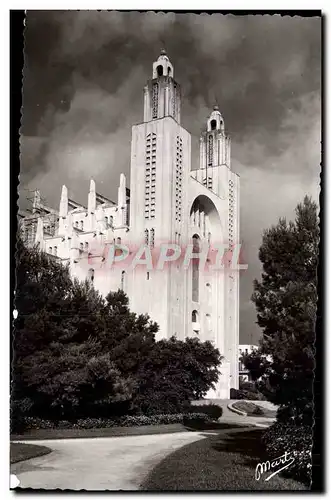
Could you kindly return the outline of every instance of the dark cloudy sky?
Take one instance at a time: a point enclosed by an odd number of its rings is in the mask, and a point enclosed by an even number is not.
[[[160,48],[165,47],[175,69],[175,77],[182,87],[182,124],[192,135],[192,167],[196,167],[199,134],[214,103],[218,103],[232,141],[232,167],[241,177],[241,232],[248,269],[241,278],[240,343],[256,342],[260,333],[255,323],[255,310],[250,301],[253,279],[260,276],[260,268],[257,255],[263,229],[276,222],[280,216],[293,217],[294,206],[308,193],[318,200],[320,161],[321,18],[266,16],[247,16],[145,13],[29,11],[26,19],[24,84],[21,148],[21,207],[29,189],[39,188],[49,204],[55,207],[59,204],[61,185],[66,183],[71,197],[86,204],[89,179],[94,176],[98,191],[115,199],[120,172],[125,172],[129,181],[131,125],[143,121],[143,85],[151,77],[152,63],[158,56]]]

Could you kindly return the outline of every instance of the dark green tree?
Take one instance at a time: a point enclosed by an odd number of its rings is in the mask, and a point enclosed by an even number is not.
[[[262,277],[260,281],[255,280],[252,299],[257,309],[257,321],[263,332],[263,336],[258,350],[248,356],[244,356],[244,363],[258,383],[259,390],[271,401],[280,406],[279,418],[291,419],[296,423],[311,422],[312,414],[313,395],[312,391],[314,364],[314,348],[317,295],[317,273],[319,232],[317,206],[308,196],[296,208],[296,217],[294,222],[287,223],[285,219],[280,219],[277,225],[264,232],[262,245],[258,254],[263,266]]]
[[[191,401],[202,398],[213,385],[217,382],[219,374],[218,370],[222,358],[218,350],[209,342],[203,342],[195,338],[188,338],[184,341],[177,340],[174,336],[167,340],[161,340],[155,344],[149,356],[141,366],[139,373],[139,388],[133,403],[144,413],[172,413],[185,410]]]
[[[12,375],[12,408],[14,412],[56,420],[92,416],[113,416],[133,412],[177,411],[191,399],[201,397],[217,379],[217,367],[220,362],[219,352],[208,342],[204,343],[191,339],[182,342],[175,339],[154,341],[159,326],[146,315],[138,315],[129,311],[128,298],[123,291],[112,292],[104,299],[88,281],[82,282],[70,278],[69,269],[36,248],[28,249],[19,240],[17,255],[16,307],[18,315],[14,325]]]
[[[72,418],[83,415],[101,413],[107,406],[108,412],[121,402],[130,401],[135,382],[119,370],[103,340],[105,322],[103,318],[106,302],[89,282],[80,282],[71,279],[67,268],[36,248],[28,249],[18,240],[17,251],[17,272],[15,306],[19,314],[14,324],[12,374],[12,406],[13,410],[48,418]]]

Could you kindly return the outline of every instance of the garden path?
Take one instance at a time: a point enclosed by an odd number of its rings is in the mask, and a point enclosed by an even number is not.
[[[30,444],[45,445],[53,450],[47,455],[16,463],[11,466],[11,473],[16,475],[20,482],[19,488],[27,488],[89,490],[138,490],[141,482],[154,466],[167,455],[176,449],[200,439],[206,436],[201,432],[185,432],[172,434],[129,436],[123,437],[74,439],[26,441]]]

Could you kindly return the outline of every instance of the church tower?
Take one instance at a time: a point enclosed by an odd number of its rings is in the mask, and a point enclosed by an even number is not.
[[[226,133],[224,120],[216,104],[213,110],[207,120],[205,129],[200,136],[200,168],[196,173],[196,179],[209,189],[222,198],[227,195],[223,188],[226,186],[225,179],[231,174],[231,143],[230,138]]]
[[[131,161],[130,238],[138,246],[145,243],[152,251],[162,243],[182,243],[185,237],[187,213],[187,189],[191,163],[191,136],[180,124],[181,102],[180,85],[174,80],[174,67],[163,49],[160,55],[152,66],[152,77],[147,83],[144,89],[144,122],[132,127]],[[149,313],[160,326],[160,337],[164,337],[184,331],[183,316],[180,312],[181,296],[184,292],[179,286],[179,272],[177,277],[174,266],[168,269],[158,270],[147,270],[145,266],[140,266],[133,272],[131,281],[130,306],[136,312]]]

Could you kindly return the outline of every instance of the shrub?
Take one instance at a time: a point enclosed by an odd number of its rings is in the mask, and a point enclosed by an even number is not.
[[[261,393],[257,391],[257,392],[249,390],[236,389],[232,388],[231,390],[230,388],[230,399],[247,400],[255,401],[261,400],[265,400],[266,398]]]
[[[183,417],[183,423],[184,425],[189,427],[198,428],[203,424],[204,424],[210,420],[207,415],[202,413],[201,414],[197,414],[191,413],[193,414],[188,414]]]
[[[254,406],[256,407],[252,410],[252,414],[257,415],[263,415],[264,413],[263,409],[259,406]]]
[[[190,406],[189,411],[192,412],[195,410],[206,415],[211,419],[213,420],[217,420],[222,416],[223,410],[221,407],[215,404],[206,404],[202,405]]]
[[[294,463],[284,473],[285,473],[307,484],[311,483],[312,457],[312,430],[310,426],[296,426],[292,424],[280,422],[277,422],[267,429],[263,435],[262,440],[270,460],[274,457],[278,457],[286,452],[295,458]]]
[[[236,403],[233,406],[239,410],[246,412],[249,415],[264,415],[264,410],[259,406],[251,402],[245,401],[240,401]]]

